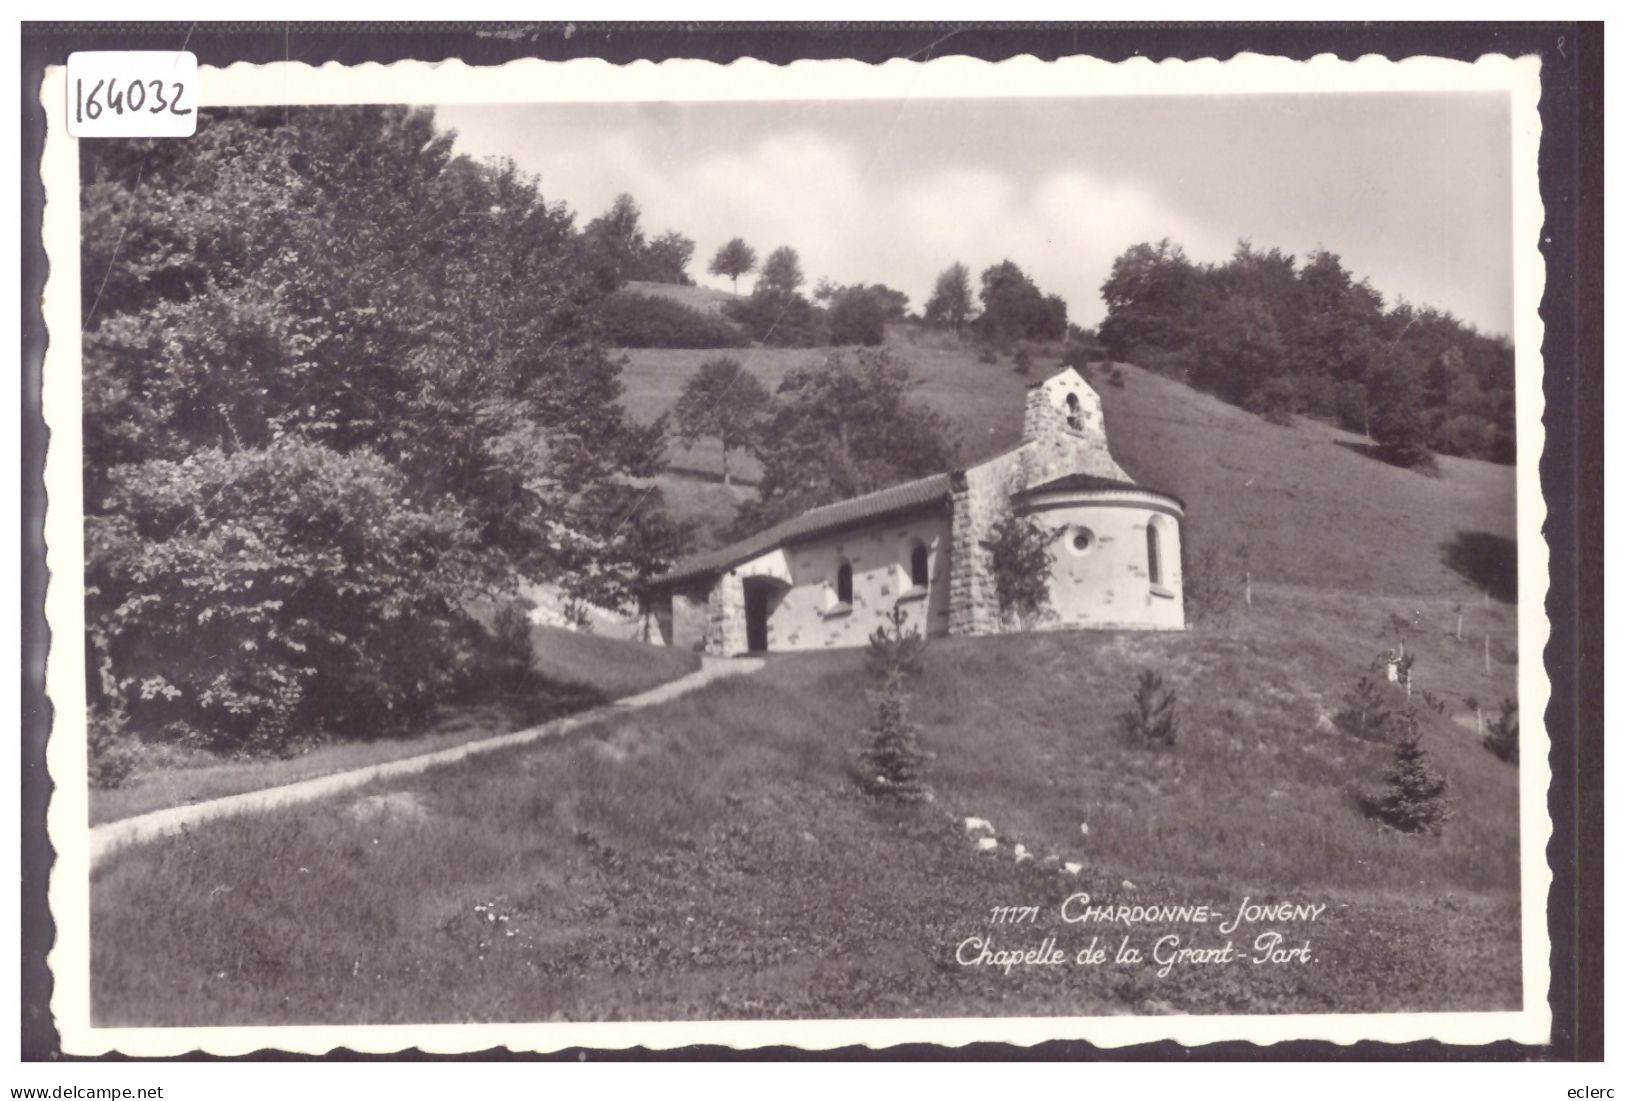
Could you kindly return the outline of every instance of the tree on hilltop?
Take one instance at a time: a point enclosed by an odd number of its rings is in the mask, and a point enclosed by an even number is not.
[[[980,335],[998,345],[1017,340],[1058,340],[1065,336],[1067,307],[1064,300],[1055,295],[1045,296],[1031,279],[1013,262],[1006,260],[983,271],[980,278],[982,311],[975,324]]]
[[[616,197],[608,211],[588,223],[582,231],[588,248],[597,259],[610,286],[617,286],[635,277],[634,269],[647,244],[641,225],[641,211],[631,194],[621,193]]]
[[[741,238],[735,237],[719,248],[710,264],[709,270],[711,274],[731,278],[736,296],[738,278],[755,270],[757,259],[755,251]]]
[[[931,295],[925,307],[924,315],[926,322],[950,327],[956,334],[961,333],[965,324],[973,317],[975,308],[971,289],[969,269],[962,263],[956,261],[938,275]]]
[[[805,276],[801,266],[799,254],[790,246],[780,246],[771,253],[763,264],[754,293],[758,295],[787,298],[795,294],[805,281]]]

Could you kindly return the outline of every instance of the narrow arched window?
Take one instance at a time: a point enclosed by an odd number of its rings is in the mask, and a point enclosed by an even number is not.
[[[1066,416],[1068,427],[1075,430],[1081,430],[1082,426],[1081,409],[1081,404],[1076,394],[1068,393],[1065,400],[1067,412]]]
[[[1162,582],[1159,535],[1155,522],[1147,524],[1146,532],[1147,546],[1147,566],[1150,583],[1159,586]]]
[[[838,570],[836,584],[836,597],[839,604],[851,605],[853,596],[853,585],[852,568],[849,563],[842,562]]]
[[[929,554],[926,547],[922,542],[914,546],[911,554],[910,573],[911,584],[918,589],[927,587],[929,580]]]

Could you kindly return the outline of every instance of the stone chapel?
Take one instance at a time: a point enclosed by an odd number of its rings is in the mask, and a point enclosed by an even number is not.
[[[991,634],[1011,628],[999,611],[985,545],[994,524],[1007,512],[1032,518],[1052,534],[1049,614],[1041,629],[1184,629],[1179,532],[1185,506],[1177,497],[1137,485],[1110,454],[1098,394],[1069,366],[1027,391],[1021,444],[981,463],[919,479],[808,511],[748,539],[692,556],[658,579],[644,609],[654,625],[654,641],[720,655],[863,645],[884,616],[901,603],[912,623],[929,636]]]

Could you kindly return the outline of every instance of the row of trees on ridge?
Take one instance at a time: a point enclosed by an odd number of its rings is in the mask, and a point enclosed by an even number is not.
[[[1446,313],[1400,301],[1390,308],[1368,281],[1355,279],[1334,252],[1316,250],[1302,262],[1278,249],[1260,251],[1244,240],[1225,264],[1196,265],[1176,243],[1166,240],[1133,246],[1118,257],[1101,291],[1109,311],[1098,333],[1108,357],[1184,373],[1193,384],[1278,421],[1300,412],[1333,420],[1373,438],[1392,460],[1409,466],[1427,462],[1430,450],[1506,462],[1514,455],[1513,348],[1504,337],[1486,335]]]

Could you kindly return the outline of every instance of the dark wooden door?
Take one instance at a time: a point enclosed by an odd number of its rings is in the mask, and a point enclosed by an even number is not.
[[[747,647],[752,652],[762,652],[768,649],[768,632],[767,628],[769,604],[769,593],[766,587],[761,585],[746,585],[745,590],[745,605],[747,636]]]

